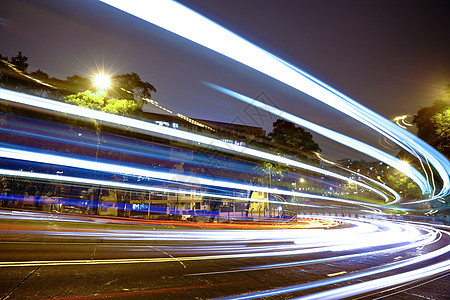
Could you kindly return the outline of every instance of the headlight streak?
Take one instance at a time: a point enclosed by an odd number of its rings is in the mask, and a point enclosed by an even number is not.
[[[350,285],[351,286],[342,287],[330,290],[325,292],[321,292],[310,295],[297,298],[296,299],[308,300],[315,299],[340,299],[374,291],[376,290],[406,283],[416,280],[429,277],[438,274],[449,271],[450,267],[450,259],[445,261],[411,271],[395,275],[388,276],[381,278]]]
[[[431,182],[433,187],[432,188],[430,197],[433,199],[436,199],[431,197],[435,196],[436,190],[436,184],[434,178],[433,170],[426,156],[423,157],[423,159],[420,156],[414,149],[406,145],[405,147],[408,147],[411,154],[418,159],[419,162],[424,174],[425,174],[427,182]],[[428,172],[424,165],[423,160],[424,160],[425,161],[429,171],[431,179],[431,181],[429,177]],[[430,201],[429,199],[426,200]]]
[[[350,116],[378,132],[392,141],[416,157],[416,152],[421,154],[423,159],[427,158],[431,161],[431,165],[436,169],[443,182],[443,186],[439,194],[430,196],[427,200],[432,201],[449,194],[450,192],[450,162],[447,158],[432,147],[418,138],[408,131],[398,127],[393,123],[332,88],[296,67],[291,65],[284,61],[274,56],[279,61],[304,76],[305,76],[339,97],[336,101],[331,101],[333,97],[316,97],[300,89],[297,89],[317,99]],[[405,204],[414,204],[423,202],[425,201],[416,201]],[[295,88],[296,87],[285,82],[285,83]],[[331,105],[335,102],[335,106]]]
[[[227,151],[237,153],[241,155],[248,156],[292,166],[314,172],[345,181],[350,180],[346,177],[326,170],[293,160],[253,149],[227,143],[219,140],[188,132],[178,130],[138,120],[115,115],[55,101],[50,100],[7,90],[0,89],[0,98],[10,101],[40,108],[52,111],[61,112],[80,117],[91,118],[118,125],[126,126],[147,132],[160,134],[166,137],[172,137],[191,142],[200,143],[199,146],[214,147]],[[354,183],[377,194],[387,201],[389,200],[385,194],[372,187],[356,181]],[[394,195],[395,199],[398,196]]]
[[[187,276],[199,276],[220,274],[229,273],[247,272],[252,271],[275,269],[292,267],[297,266],[330,262],[360,257],[363,256],[376,255],[384,253],[396,252],[414,248],[421,247],[425,244],[428,245],[438,240],[436,237],[436,233],[433,232],[433,234],[429,233],[427,239],[420,240],[414,243],[380,250],[344,255],[323,258],[308,260],[303,260],[286,263],[273,264],[269,265],[264,265],[248,267],[226,271],[211,272],[205,273],[198,273],[190,274]],[[390,263],[389,265],[395,264],[399,264],[399,261],[394,263]],[[407,259],[402,261],[403,264],[405,261],[409,261],[412,259]],[[356,278],[355,274],[352,274],[353,278]],[[348,280],[346,279],[341,281]]]
[[[100,0],[100,1],[169,31],[221,54],[269,76],[334,108],[355,119],[390,139],[408,152],[413,149],[430,160],[431,164],[439,174],[443,182],[443,187],[437,195],[429,197],[429,201],[437,199],[450,193],[450,162],[439,152],[407,131],[397,126],[392,122],[370,110],[312,76],[259,47],[238,36],[232,32],[188,8],[174,1],[165,1],[149,2],[137,0],[124,1],[114,0]],[[425,194],[430,193],[429,184],[421,179],[419,185]],[[419,178],[412,178],[415,182]]]
[[[216,90],[221,92],[234,98],[262,109],[270,113],[281,117],[296,124],[329,138],[337,142],[366,154],[381,161],[405,174],[413,180],[419,187],[423,193],[430,193],[429,185],[426,179],[416,169],[409,165],[405,165],[403,161],[376,148],[342,134],[308,121],[286,112],[251,98],[230,90],[214,84],[205,82],[205,84]]]
[[[437,232],[423,228],[422,229],[428,232],[420,238],[412,236],[409,241],[408,238],[404,238],[401,240],[392,240],[388,242],[381,242],[369,243],[365,245],[356,244],[352,247],[344,246],[346,247],[337,246],[334,248],[329,243],[338,243],[339,237],[336,241],[332,238],[325,235],[325,238],[323,243],[317,239],[311,242],[306,239],[303,239],[295,243],[303,248],[319,247],[323,244],[328,245],[324,248],[321,249],[324,251],[333,251],[356,250],[361,248],[392,245],[410,242],[410,244],[388,248],[385,249],[360,253],[322,258],[318,259],[298,261],[286,263],[249,267],[221,272],[215,272],[190,274],[190,276],[207,275],[226,273],[233,273],[245,271],[265,270],[310,264],[321,263],[358,257],[360,256],[375,255],[388,252],[393,252],[420,247],[433,243],[439,240]],[[374,235],[376,231],[372,232],[368,231],[369,235],[374,239],[378,239],[378,237]],[[352,236],[352,240],[357,240],[363,233]],[[352,222],[348,219],[338,219],[342,221],[344,220],[349,221],[354,224],[363,224],[360,222]],[[350,237],[351,233],[347,232],[339,236],[345,235]]]
[[[0,147],[0,157],[19,160],[30,161],[49,164],[65,166],[87,170],[98,171],[115,174],[124,174],[137,176],[141,176],[175,182],[180,182],[197,185],[196,184],[244,190],[256,191],[274,194],[293,196],[304,198],[319,199],[359,205],[363,205],[367,207],[392,208],[370,203],[363,203],[356,201],[313,194],[303,193],[273,188],[236,183],[191,176],[159,171],[129,167],[119,165],[100,162],[78,159],[56,155],[39,153],[8,148]]]
[[[324,231],[321,229],[314,229],[310,231],[294,230],[280,230],[276,231],[270,230],[264,230],[248,231],[244,230],[226,231],[219,230],[199,231],[187,231],[155,230],[135,231],[127,230],[133,237],[145,240],[161,239],[169,241],[175,239],[180,241],[184,240],[211,241],[218,243],[225,241],[240,241],[248,243],[254,241],[259,243],[264,242],[292,242],[302,238],[301,243],[298,242],[291,245],[297,249],[325,247],[327,250],[334,249],[334,244],[339,245],[344,236],[350,237],[359,236],[367,234],[371,235],[380,233],[380,227],[362,222],[351,222],[357,225],[356,227],[337,230],[338,231]],[[80,232],[87,236],[103,236],[107,239],[120,239],[128,233],[116,230],[103,230],[97,231],[89,230],[86,232],[82,230]],[[402,238],[388,243],[393,243],[410,242],[418,238],[418,236],[414,237],[405,235]],[[73,222],[79,222],[80,219],[67,216],[62,217],[58,216],[57,220],[69,220]],[[28,220],[47,220],[41,218],[38,214],[28,214]],[[24,218],[23,214],[20,216],[8,216],[4,218],[20,219]],[[73,232],[68,231],[64,233],[59,231],[54,234],[73,234]],[[422,235],[421,239],[426,239],[428,235]],[[55,222],[55,217],[50,220]],[[378,242],[382,246],[384,242]],[[400,226],[399,230],[405,226]]]
[[[59,181],[72,183],[89,184],[100,186],[147,191],[157,191],[167,193],[177,193],[203,196],[247,202],[248,202],[249,198],[240,197],[201,192],[193,192],[189,190],[185,190],[181,191],[177,189],[154,187],[145,185],[125,183],[112,181],[89,179],[83,178],[49,174],[35,172],[19,171],[0,169],[0,174],[8,176],[15,176],[19,177],[49,180]],[[299,203],[288,203],[289,205],[303,207],[316,207],[318,206]],[[279,201],[251,199],[254,202],[266,202],[275,204],[279,204]]]
[[[69,237],[73,240],[88,238],[97,238],[106,241],[123,241],[131,239],[138,241],[170,241],[207,243],[207,246],[162,246],[169,256],[162,258],[41,261],[0,262],[0,267],[22,266],[120,264],[153,263],[268,257],[277,257],[328,252],[354,251],[374,247],[388,247],[380,250],[304,261],[253,267],[222,272],[256,271],[305,264],[310,264],[397,251],[429,245],[438,241],[444,233],[448,238],[448,233],[427,227],[376,221],[364,222],[341,219],[356,226],[350,229],[301,231],[296,229],[270,230],[211,230],[207,231],[191,230],[182,231],[154,230],[143,231],[103,230],[40,230],[35,232],[56,240]],[[404,130],[396,129],[385,119],[302,71],[248,42],[174,1],[155,1],[149,2],[134,0],[127,2],[115,0],[100,0],[137,16],[225,55],[274,78],[327,104],[345,113],[392,140],[411,153],[421,153],[417,156],[422,166],[424,160],[429,167],[428,158],[443,180],[443,186],[440,192],[435,196],[435,187],[431,188],[428,180],[412,167],[392,160],[394,165],[418,184],[424,194],[432,194],[428,199],[405,203],[410,204],[440,199],[450,193],[450,162],[432,148]],[[176,182],[255,191],[341,202],[369,207],[374,210],[391,207],[342,199],[268,188],[163,172],[158,172],[119,165],[0,147],[0,154],[9,159],[46,163],[108,173],[142,176]],[[142,122],[84,109],[79,110],[62,103],[54,104],[45,99],[35,97],[19,100],[26,97],[19,93],[15,95],[0,89],[0,95],[24,104],[89,118],[93,115],[99,120],[130,127],[145,131],[201,144],[202,147],[216,147],[224,150],[297,167],[347,181],[346,177],[288,159],[284,159],[261,151],[220,142],[210,138],[157,126]],[[303,297],[298,299],[330,299],[348,297],[409,282],[448,271],[450,267],[450,260],[447,260],[411,271],[341,287]],[[267,291],[231,297],[234,299],[250,299],[277,295],[315,288],[366,277],[406,267],[448,254],[450,250],[450,244],[437,250],[412,258],[334,278]],[[128,189],[190,194],[244,201],[250,201],[246,198],[160,188],[144,185],[48,174],[0,169],[1,175],[114,187]],[[387,196],[382,192],[364,183],[351,181],[379,195],[388,202]],[[392,189],[370,180],[395,196],[394,204],[400,200],[400,196]],[[201,255],[176,257],[169,253],[188,253],[197,250]],[[382,157],[384,152],[372,147],[363,150]],[[23,234],[23,230],[12,229],[6,234]],[[57,219],[61,222],[74,222],[68,217]],[[368,146],[354,139],[356,147]],[[334,138],[342,139],[339,133],[334,132]],[[295,203],[285,203],[289,205],[309,206]],[[185,22],[181,27],[174,20]],[[186,24],[195,24],[197,28],[193,29]],[[213,272],[189,275],[209,275]],[[146,5],[151,5],[148,10],[142,8]],[[224,44],[216,45],[217,39]],[[260,243],[265,246],[252,246]]]
[[[29,120],[26,118],[21,118],[15,122],[8,120],[7,125],[10,127],[19,128],[19,130],[4,128],[0,128],[0,132],[8,134],[12,134],[26,138],[39,139],[46,142],[51,141],[68,145],[83,146],[84,148],[99,149],[105,151],[120,153],[125,153],[142,157],[166,160],[167,156],[168,147],[159,146],[149,149],[148,144],[137,145],[134,143],[131,145],[124,143],[127,140],[102,134],[102,137],[108,137],[107,144],[97,144],[97,137],[93,135],[84,135],[72,137],[67,137],[67,131],[69,127],[58,128],[54,126],[51,128],[37,124],[36,120]],[[178,152],[171,157],[171,160],[183,162],[193,165],[205,166],[201,161],[197,162],[190,160],[188,155],[183,153]],[[239,162],[239,165],[231,166],[227,165],[226,167],[231,170],[243,172],[253,172],[249,166]],[[33,122],[32,132],[25,131],[23,128],[23,122],[29,124]],[[40,133],[35,133],[37,128]],[[220,164],[219,160],[216,164]]]
[[[351,274],[304,284],[297,285],[288,287],[253,293],[242,295],[237,295],[230,297],[224,297],[219,299],[234,299],[238,300],[249,299],[254,299],[296,292],[325,286],[378,274],[408,266],[435,258],[450,252],[450,245],[420,256],[389,264],[388,266],[381,267],[366,271],[355,272],[355,274]],[[388,277],[350,285],[346,287],[334,289],[302,297],[295,299],[340,299],[354,295],[364,293],[385,287],[394,286],[398,284],[405,283],[437,274],[441,272],[449,271],[450,259],[439,263],[437,263],[428,267],[395,275],[393,282],[389,280],[384,280]],[[448,234],[445,231],[440,233]],[[425,272],[420,275],[424,270]]]
[[[328,257],[281,264],[267,265],[214,272],[188,274],[184,276],[199,276],[218,275],[226,273],[258,271],[276,268],[310,264],[317,264],[363,256],[374,256],[385,253],[393,253],[437,243],[445,232],[425,226],[406,223],[395,223],[373,220],[357,220],[349,218],[338,218],[338,220],[354,224],[355,227],[331,230],[215,230],[192,230],[184,231],[162,230],[124,230],[102,229],[100,233],[89,229],[61,232],[37,231],[46,239],[51,238],[68,237],[72,240],[75,233],[80,239],[102,238],[102,246],[144,252],[150,247],[141,245],[131,246],[118,244],[114,241],[123,240],[132,238],[137,241],[177,241],[176,245],[154,246],[162,253],[169,253],[170,257],[135,258],[119,259],[91,259],[47,261],[23,261],[1,262],[0,267],[20,267],[43,266],[123,264],[180,262],[266,257],[292,257],[292,255],[306,255],[323,252]],[[401,260],[395,260],[385,265],[372,267],[340,276],[293,286],[228,297],[221,299],[251,299],[291,293],[316,288],[324,287],[376,275],[410,266],[437,258],[450,252],[450,244],[442,248],[414,257]],[[449,259],[412,271],[408,271],[395,275],[354,284],[310,295],[300,299],[335,299],[352,296],[412,281],[448,271],[450,263]],[[386,248],[371,251],[374,244],[367,245],[368,252],[354,253],[332,256],[328,254],[330,249],[339,247],[340,240],[344,235],[351,236],[357,241],[360,236],[373,235],[373,240],[379,240],[378,246]],[[378,235],[384,232],[390,235],[396,232],[397,240],[392,239],[387,243]],[[58,216],[58,221],[66,220],[78,222],[77,218],[72,219],[72,216]],[[347,251],[357,251],[361,245],[356,244],[354,248],[348,247]],[[288,243],[296,239],[304,239],[305,243]],[[37,216],[41,215],[34,213],[22,213],[22,215]],[[10,234],[18,234],[14,228]],[[18,215],[10,215],[14,220]],[[185,246],[182,242],[188,242],[189,246]],[[402,234],[410,231],[412,235]],[[336,236],[337,231],[343,233]],[[109,245],[108,240],[115,244]],[[50,222],[56,222],[53,217]],[[184,253],[191,254],[183,257]],[[189,243],[196,240],[195,244]]]
[[[219,244],[223,242],[240,243],[270,243],[262,247],[250,248],[242,247],[243,252],[213,256],[204,255],[201,259],[237,258],[305,254],[333,251],[342,251],[341,245],[344,235],[354,240],[362,236],[368,235],[378,242],[366,244],[366,247],[394,245],[405,243],[414,243],[420,240],[422,246],[430,243],[436,238],[436,234],[411,235],[402,235],[395,240],[381,241],[378,237],[382,232],[391,234],[389,230],[383,229],[387,224],[380,222],[369,224],[358,221],[353,221],[356,227],[332,230],[312,229],[307,231],[294,229],[274,230],[235,230],[231,231],[225,230],[181,230],[177,231],[171,230],[125,230],[103,229],[99,230],[89,229],[83,229],[60,231],[39,231],[39,233],[63,237],[73,235],[80,239],[87,238],[100,238],[113,241],[131,238],[142,241],[150,240],[165,241],[192,241]],[[391,230],[402,231],[410,225],[393,224],[389,226]],[[346,250],[353,250],[362,248],[361,244],[355,244],[354,248],[345,246]],[[303,241],[292,244],[287,242],[298,240]],[[174,246],[171,250],[175,252],[178,247]],[[288,245],[277,245],[283,241]],[[214,247],[208,247],[206,254]],[[71,220],[69,216],[61,217]],[[344,244],[348,244],[348,239],[346,238]],[[13,229],[9,234],[15,233]],[[270,245],[273,241],[277,244]],[[249,251],[254,253],[244,254]],[[72,220],[78,222],[76,218]]]

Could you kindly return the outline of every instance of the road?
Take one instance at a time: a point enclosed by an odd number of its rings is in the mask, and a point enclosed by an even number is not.
[[[57,216],[40,213],[12,212],[1,212],[0,233],[0,298],[5,299],[89,299],[96,297],[102,299],[212,299],[216,298],[251,299],[267,296],[271,299],[283,299],[301,297],[308,299],[326,299],[391,297],[397,299],[445,299],[449,294],[450,236],[445,230],[419,224],[395,222],[375,219],[336,218],[342,225],[333,228],[299,229],[203,229],[165,224],[160,226],[139,221],[61,215]]]

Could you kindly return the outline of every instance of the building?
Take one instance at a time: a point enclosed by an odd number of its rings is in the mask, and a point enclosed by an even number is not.
[[[195,133],[219,139],[225,142],[243,146],[247,145],[249,141],[256,139],[263,139],[266,135],[266,131],[259,127],[237,124],[201,119],[193,119],[178,113],[177,115],[159,114],[146,112],[144,115],[145,120],[163,126],[167,127]]]

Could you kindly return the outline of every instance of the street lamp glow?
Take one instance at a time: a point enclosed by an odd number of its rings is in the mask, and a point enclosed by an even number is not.
[[[410,168],[410,164],[408,162],[404,161],[401,161],[397,164],[396,169],[403,173],[408,172],[406,171]]]
[[[97,74],[94,78],[94,85],[100,90],[104,90],[110,87],[111,83],[110,78],[109,76],[103,73],[99,73],[101,74]]]

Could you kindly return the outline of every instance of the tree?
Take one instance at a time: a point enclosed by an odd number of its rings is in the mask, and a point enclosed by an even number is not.
[[[49,75],[41,70],[39,69],[35,71],[30,73],[29,75],[36,80],[31,88],[36,92],[34,93],[42,97],[45,93],[49,94],[52,89],[47,85],[49,81]]]
[[[49,79],[49,75],[43,71],[39,69],[35,71],[30,73],[30,77],[31,76],[36,79],[46,81],[50,80]]]
[[[57,78],[50,78],[44,71],[40,70],[28,73],[28,58],[19,51],[17,55],[9,58],[0,54],[0,86],[10,89],[21,91],[28,93],[54,98],[61,100],[66,96],[75,93],[83,92],[92,88],[92,84],[90,79],[77,75],[69,76],[64,80]],[[112,89],[108,92],[115,98],[120,99],[133,100],[139,104],[140,108],[146,103],[146,99],[150,99],[152,93],[157,91],[155,87],[148,82],[142,80],[138,74],[134,73],[129,73],[125,74],[117,75],[112,78]]]
[[[435,146],[437,150],[444,154],[448,157],[450,157],[450,107],[434,115],[430,120],[435,124],[436,130],[435,132],[437,137]]]
[[[108,98],[105,92],[97,92],[97,93],[87,90],[86,91],[66,96],[64,99],[66,103],[73,104],[82,107],[105,112],[118,115],[125,116],[134,116],[138,115],[142,113],[141,107],[138,103],[133,100],[122,99]],[[94,119],[91,120],[95,128],[97,134],[98,144],[100,144],[101,122],[98,122]],[[73,124],[78,127],[78,124]],[[98,154],[98,148],[97,151],[96,157]]]
[[[85,91],[90,89],[92,85],[90,80],[87,78],[76,75],[74,75],[66,78],[65,82],[63,83],[68,90],[76,92],[80,92]]]
[[[432,106],[421,108],[414,117],[413,122],[418,128],[417,136],[429,144],[448,157],[450,157],[450,103],[445,101],[440,100],[433,103]]]
[[[146,102],[141,98],[151,98],[151,92],[157,92],[156,88],[151,84],[147,82],[141,80],[138,74],[134,73],[126,73],[128,74],[117,75],[112,78],[113,86],[113,92],[116,93],[117,97],[124,99],[132,99],[138,102],[141,106]]]
[[[421,198],[421,192],[418,186],[408,177],[399,171],[393,168],[389,168],[384,175],[385,183],[390,187],[397,191],[403,194],[403,197],[410,195],[416,198]]]
[[[142,113],[141,107],[138,103],[133,100],[120,99],[110,98],[107,97],[106,93],[100,92],[95,93],[89,90],[75,94],[69,95],[65,97],[65,102],[76,105],[82,107],[114,114],[124,116],[133,116]],[[100,142],[101,144],[101,137],[102,123],[92,119],[92,123],[94,126],[97,136],[97,143],[96,158],[98,157]],[[79,127],[77,122],[74,126]]]
[[[260,161],[250,171],[242,173],[245,174],[247,179],[251,185],[259,185],[264,186],[271,187],[274,180],[276,179],[278,180],[284,178],[287,172],[291,170],[288,166],[283,165],[266,161]]]
[[[283,119],[279,119],[273,123],[273,129],[271,133],[269,133],[269,137],[273,143],[278,147],[274,150],[280,154],[285,154],[302,159],[306,159],[308,155],[311,155],[315,152],[321,151],[321,150],[318,144],[314,142],[312,134],[303,128]]]
[[[269,176],[269,182],[268,186],[271,187],[272,183],[272,179],[274,176],[279,178],[283,178],[284,177],[284,173],[282,172],[289,170],[289,168],[279,164],[273,164],[269,162],[264,162],[262,171],[267,175]]]
[[[106,93],[98,92],[96,93],[89,90],[75,94],[69,95],[65,97],[65,102],[87,108],[92,109],[123,116],[131,116],[140,112],[141,112],[141,107],[136,101],[132,100],[122,99],[108,98]]]
[[[28,66],[28,62],[27,64],[28,58],[29,57],[23,56],[21,51],[19,51],[17,56],[11,57],[10,62],[19,70],[25,73],[27,72]]]
[[[17,90],[26,90],[30,88],[30,85],[32,85],[31,80],[26,77],[28,65],[27,61],[28,57],[21,55],[23,54],[19,51],[17,55],[8,60],[8,58],[0,54],[0,85],[5,88]]]

